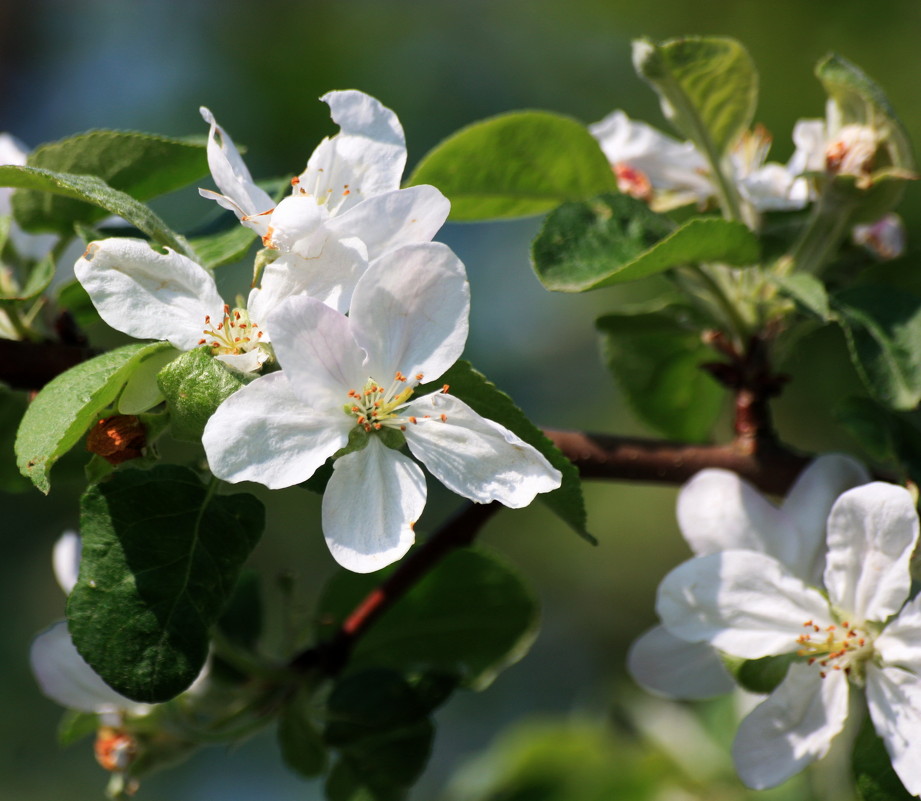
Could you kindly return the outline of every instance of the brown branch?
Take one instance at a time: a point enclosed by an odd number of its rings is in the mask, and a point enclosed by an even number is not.
[[[88,347],[50,342],[31,342],[0,339],[0,381],[15,389],[24,390],[39,390],[58,375],[78,364],[97,355],[98,352]]]

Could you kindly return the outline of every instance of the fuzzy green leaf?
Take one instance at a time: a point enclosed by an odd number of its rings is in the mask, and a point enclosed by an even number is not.
[[[564,202],[588,198],[604,192],[616,191],[616,182],[608,161],[584,124],[568,117],[541,111],[522,111],[503,115],[472,124],[444,141],[425,156],[407,181],[408,185],[433,184],[451,200],[451,221],[471,221],[519,217],[544,213]]]
[[[233,227],[210,235],[192,238],[189,243],[197,255],[200,263],[209,270],[244,258],[251,248],[257,236],[256,232],[240,224]]]
[[[604,195],[588,201],[564,204],[549,215],[532,246],[532,261],[538,277],[550,291],[582,292],[646,277],[680,265],[716,261],[738,266],[751,265],[759,260],[758,238],[745,225],[717,218],[694,218],[676,229],[668,219],[652,211],[641,201],[625,195]]]
[[[112,405],[131,376],[145,360],[162,350],[170,347],[168,343],[138,343],[124,346],[77,365],[54,379],[42,390],[28,408],[19,427],[15,445],[18,466],[21,473],[32,481],[35,486],[47,494],[50,488],[48,474],[53,464],[76,444],[102,411]]]
[[[235,585],[241,567],[262,534],[265,513],[260,502],[246,493],[217,497],[191,470],[164,464],[150,470],[124,470],[116,473],[105,482],[90,487],[82,499],[80,527],[83,545],[79,579],[67,602],[70,635],[82,656],[108,684],[127,697],[149,703],[167,701],[188,687],[197,676],[207,657],[209,628],[216,622]]]
[[[852,768],[858,796],[861,801],[908,801],[917,798],[905,789],[894,770],[882,739],[877,735],[871,721],[866,719],[854,743]]]

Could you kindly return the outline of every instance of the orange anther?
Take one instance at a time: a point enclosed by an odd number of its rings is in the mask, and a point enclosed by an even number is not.
[[[447,415],[443,413],[440,416],[440,418],[442,422],[446,422],[447,420]]]

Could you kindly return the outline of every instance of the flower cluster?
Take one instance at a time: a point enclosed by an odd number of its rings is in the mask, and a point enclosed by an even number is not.
[[[683,490],[678,517],[698,556],[672,570],[659,587],[657,609],[667,637],[680,645],[676,650],[638,643],[631,664],[636,674],[657,660],[709,648],[743,661],[774,657],[790,660],[784,680],[742,721],[732,750],[742,781],[756,789],[775,786],[827,754],[834,743],[849,739],[859,722],[855,713],[864,698],[873,724],[889,752],[894,769],[911,795],[921,794],[921,768],[914,754],[921,740],[921,647],[921,598],[912,599],[909,561],[919,538],[919,521],[912,495],[902,487],[879,482],[867,483],[862,469],[842,457],[823,457],[808,470],[780,509],[773,507],[740,480],[720,471],[704,471]],[[684,671],[654,674],[652,684],[674,690]],[[708,690],[719,691],[726,685],[711,679]]]
[[[277,489],[304,482],[331,457],[337,457],[323,501],[323,529],[333,556],[345,567],[360,572],[374,571],[401,557],[414,541],[413,527],[425,505],[425,478],[415,462],[398,451],[404,446],[450,489],[474,501],[520,507],[561,484],[561,475],[540,453],[504,427],[481,416],[442,386],[438,392],[412,397],[420,384],[435,381],[461,356],[468,332],[469,294],[465,268],[448,247],[431,241],[447,217],[450,204],[434,186],[399,187],[407,156],[403,131],[395,114],[370,96],[352,89],[323,96],[341,132],[321,142],[292,184],[291,194],[277,204],[254,182],[234,144],[206,108],[201,111],[210,128],[206,155],[219,191],[201,190],[259,234],[270,255],[243,308],[223,303],[211,272],[177,251],[156,252],[143,240],[116,238],[91,243],[74,270],[105,322],[138,338],[165,339],[180,351],[206,346],[218,360],[250,374],[278,365],[282,371],[268,372],[226,400],[209,420],[202,440],[213,475],[231,482],[252,480]]]

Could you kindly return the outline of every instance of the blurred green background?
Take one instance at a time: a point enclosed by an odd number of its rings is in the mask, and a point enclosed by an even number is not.
[[[748,47],[763,77],[758,118],[775,135],[773,158],[784,161],[792,151],[789,133],[796,118],[822,115],[824,98],[811,70],[818,57],[833,49],[860,65],[882,84],[912,134],[920,129],[918,34],[921,30],[921,6],[916,1],[690,0],[378,0],[238,2],[234,0],[36,0],[0,4],[0,125],[32,146],[92,127],[137,129],[176,135],[206,133],[197,107],[207,104],[237,142],[248,146],[247,163],[258,178],[297,174],[320,137],[334,132],[319,96],[331,89],[360,88],[396,110],[407,133],[410,168],[429,148],[461,126],[496,113],[521,108],[550,109],[593,123],[616,107],[665,128],[655,96],[632,72],[629,42],[640,35],[660,40],[689,33],[736,36]],[[657,580],[687,553],[673,520],[674,488],[598,484],[586,486],[591,529],[602,545],[590,548],[539,507],[500,514],[482,534],[482,545],[502,552],[532,581],[544,607],[544,631],[530,654],[484,693],[460,695],[442,712],[432,763],[413,798],[434,799],[459,763],[484,749],[505,727],[527,714],[605,713],[623,679],[623,655],[630,640],[651,623]],[[439,238],[454,247],[467,266],[474,295],[468,356],[542,425],[649,435],[630,415],[597,358],[593,318],[637,297],[633,288],[584,296],[552,296],[541,289],[528,266],[527,247],[540,221],[526,220],[505,224],[447,225]],[[63,613],[63,600],[50,571],[50,547],[63,528],[75,526],[82,454],[60,464],[49,499],[34,490],[2,496],[0,600],[4,620],[0,645],[0,799],[99,798],[106,778],[93,762],[87,742],[60,752],[54,738],[60,711],[40,695],[27,669],[30,637]],[[282,769],[270,732],[231,751],[208,749],[174,771],[149,778],[140,798],[203,801],[259,798],[277,801],[318,797],[318,787],[300,781]],[[855,386],[837,335],[821,334],[804,341],[785,368],[795,379],[776,407],[781,436],[802,449],[850,448],[828,419],[828,406]],[[334,567],[314,524],[317,499],[294,489],[271,498],[268,530],[253,560],[271,586],[278,573],[292,570],[303,584],[302,614]],[[180,230],[190,228],[212,205],[190,193],[175,204],[158,207]],[[434,488],[419,531],[430,530],[457,502]],[[921,221],[918,188],[911,187],[904,210],[911,231]]]

